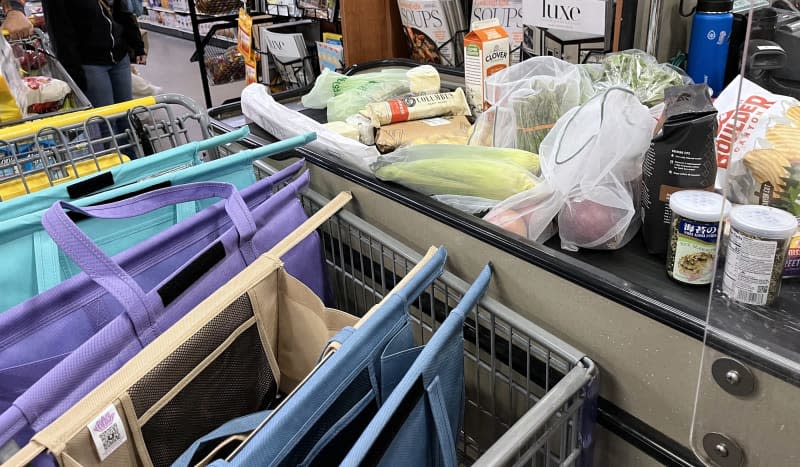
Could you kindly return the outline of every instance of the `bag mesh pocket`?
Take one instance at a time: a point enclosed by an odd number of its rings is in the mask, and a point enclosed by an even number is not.
[[[231,419],[264,409],[274,400],[278,389],[264,351],[256,325],[254,324],[238,337],[142,426],[142,435],[154,466],[168,466],[198,438]],[[221,345],[239,326],[253,316],[251,304],[248,295],[243,295],[178,348],[129,390],[129,394],[138,417],[159,400],[205,358]]]

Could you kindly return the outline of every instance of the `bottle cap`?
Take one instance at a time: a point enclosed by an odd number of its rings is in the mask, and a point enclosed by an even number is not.
[[[697,4],[696,11],[700,12],[721,13],[730,12],[733,10],[734,0],[699,0]]]
[[[725,216],[730,209],[730,203],[717,193],[699,190],[681,190],[670,195],[669,202],[670,209],[676,214],[686,218],[702,222],[719,222],[721,218]]]
[[[798,228],[798,221],[796,217],[785,211],[772,207],[756,205],[743,205],[732,208],[730,216],[731,226],[736,230],[753,235],[760,238],[775,240],[782,240],[791,238],[796,232]]]

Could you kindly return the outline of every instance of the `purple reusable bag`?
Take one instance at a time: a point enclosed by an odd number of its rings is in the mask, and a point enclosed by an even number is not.
[[[81,210],[62,203],[49,210],[42,221],[56,242],[84,272],[0,315],[0,363],[6,364],[9,354],[36,351],[37,343],[48,342],[40,352],[62,344],[43,359],[41,354],[28,356],[30,372],[0,378],[0,393],[4,398],[17,391],[13,405],[0,415],[0,448],[12,438],[20,445],[59,416],[196,305],[307,219],[297,194],[308,185],[308,172],[270,197],[273,184],[300,169],[298,163],[243,190],[242,196],[255,206],[251,212],[232,185],[207,182],[191,184],[156,191],[120,202]],[[64,206],[83,215],[112,218],[135,216],[166,205],[213,196],[225,197],[226,201],[213,206],[112,259],[100,251],[69,219],[59,206]],[[325,290],[323,262],[319,237],[314,233],[283,257],[287,270],[321,296]],[[106,317],[107,325],[94,327],[89,323]],[[76,342],[72,348],[62,345],[64,341]],[[10,346],[6,336],[18,336]]]

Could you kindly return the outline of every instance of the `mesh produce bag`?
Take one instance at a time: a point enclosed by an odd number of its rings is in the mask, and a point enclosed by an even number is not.
[[[618,249],[628,242],[638,228],[636,201],[643,156],[648,148],[656,122],[632,92],[626,89],[611,88],[579,107],[573,108],[560,119],[541,144],[540,153],[544,182],[530,190],[516,195],[499,204],[484,219],[504,227],[523,225],[527,238],[542,241],[552,222],[557,217],[562,248],[573,250],[580,248],[605,249]]]

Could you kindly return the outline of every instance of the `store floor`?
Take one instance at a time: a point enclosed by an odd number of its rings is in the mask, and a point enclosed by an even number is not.
[[[178,93],[190,97],[205,108],[205,104],[198,64],[189,60],[194,51],[194,45],[192,41],[156,33],[148,31],[149,49],[148,64],[144,66],[136,66],[140,75],[155,85],[162,88],[164,93]],[[212,105],[220,105],[226,100],[240,96],[244,81],[211,87],[212,97]]]

